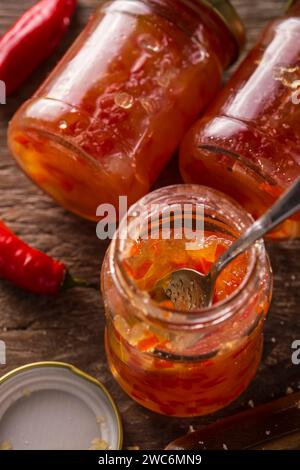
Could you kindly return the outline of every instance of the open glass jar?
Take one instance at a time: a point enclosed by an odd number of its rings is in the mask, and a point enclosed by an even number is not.
[[[242,206],[256,218],[262,215],[275,201],[300,175],[300,0],[294,0],[285,14],[269,23],[263,31],[257,42],[203,117],[194,124],[183,140],[180,159],[181,172],[186,183],[204,184],[220,190],[235,198]],[[300,216],[299,213],[276,228],[270,235],[274,238],[290,238],[300,236]]]
[[[179,185],[161,189],[151,193],[133,206],[121,223],[104,261],[102,271],[102,289],[107,319],[106,340],[106,350],[111,370],[117,381],[131,397],[146,407],[159,413],[175,416],[195,416],[207,414],[225,406],[242,393],[254,375],[261,359],[264,321],[270,304],[272,285],[272,274],[263,241],[257,242],[251,250],[237,258],[219,277],[215,289],[214,304],[206,309],[186,311],[174,308],[172,301],[159,301],[153,297],[154,285],[167,274],[182,268],[190,268],[206,274],[219,255],[254,221],[240,206],[217,191],[201,186]]]
[[[9,143],[12,153],[24,171],[42,188],[64,207],[86,218],[96,220],[96,208],[103,203],[112,203],[118,208],[118,195],[127,195],[131,204],[147,193],[150,187],[179,144],[185,132],[214,96],[220,87],[223,70],[236,59],[243,41],[243,27],[235,11],[228,1],[184,0],[114,0],[103,1],[80,36],[33,98],[23,105],[12,120],[9,131]]]

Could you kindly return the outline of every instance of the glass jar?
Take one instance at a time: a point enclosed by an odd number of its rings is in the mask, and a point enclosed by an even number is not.
[[[80,36],[33,98],[23,105],[12,120],[9,130],[9,145],[13,155],[29,177],[66,208],[86,218],[96,220],[96,209],[102,203],[112,203],[118,208],[118,195],[128,195],[129,205],[146,194],[162,169],[174,152],[185,132],[219,89],[223,70],[237,57],[239,48],[243,41],[243,27],[236,13],[227,0],[216,3],[198,0],[115,0],[102,3]]]
[[[292,3],[285,16],[269,23],[255,46],[218,96],[202,119],[195,123],[184,139],[181,149],[180,163],[181,171],[185,182],[202,183],[223,191],[235,198],[257,219],[295,180],[300,174],[300,4],[300,0]],[[279,238],[287,238],[300,235],[300,219],[299,215],[287,221],[273,232],[273,236]]]
[[[203,309],[192,308],[186,311],[172,298],[159,300],[155,288],[168,274],[182,268],[193,269],[206,274],[211,265],[220,255],[253,221],[252,217],[233,201],[220,192],[201,186],[193,185],[177,185],[154,191],[132,207],[122,222],[106,255],[102,270],[102,289],[107,320],[106,345],[107,356],[112,373],[124,390],[134,399],[144,406],[158,413],[175,416],[195,416],[207,414],[225,406],[243,392],[255,374],[261,359],[264,321],[270,304],[272,287],[272,276],[263,241],[257,242],[250,251],[239,257],[227,267],[217,280],[213,306]],[[181,237],[178,228],[183,225],[188,227],[187,235]],[[197,220],[202,223],[194,230]]]

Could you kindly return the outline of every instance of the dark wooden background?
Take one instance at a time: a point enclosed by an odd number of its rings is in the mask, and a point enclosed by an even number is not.
[[[128,398],[114,381],[108,369],[103,348],[104,316],[100,293],[80,290],[65,293],[54,299],[40,298],[21,292],[4,282],[0,282],[0,340],[5,340],[7,347],[7,366],[0,366],[0,375],[18,366],[35,361],[53,360],[70,362],[95,376],[107,386],[118,403],[124,423],[125,447],[138,446],[142,449],[158,449],[163,447],[172,439],[186,432],[191,424],[195,428],[248,407],[249,400],[253,400],[255,404],[267,402],[273,398],[283,396],[289,387],[295,390],[300,387],[300,366],[293,366],[291,360],[291,344],[294,339],[300,339],[300,278],[299,273],[300,241],[293,241],[274,245],[268,244],[275,275],[274,299],[266,325],[264,358],[258,374],[250,387],[239,400],[223,411],[211,416],[195,419],[176,419],[159,416],[147,411]],[[30,183],[13,162],[7,149],[6,134],[8,121],[22,102],[29,97],[85,24],[90,13],[100,1],[94,0],[79,0],[80,6],[70,32],[65,38],[59,50],[26,84],[19,92],[9,98],[6,106],[0,106],[0,216],[19,234],[31,244],[66,262],[74,273],[93,281],[98,281],[100,268],[106,245],[97,240],[94,225],[73,216],[54,204],[48,197]],[[247,27],[249,48],[265,22],[282,12],[286,0],[233,0]],[[28,7],[33,4],[34,0],[0,0],[0,35]],[[178,181],[175,160],[160,177],[159,186]]]

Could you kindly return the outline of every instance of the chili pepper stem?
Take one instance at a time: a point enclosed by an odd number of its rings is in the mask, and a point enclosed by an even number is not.
[[[78,287],[88,288],[97,289],[98,291],[98,286],[95,285],[90,283],[85,280],[80,278],[74,277],[68,272],[67,270],[60,290],[64,291]]]

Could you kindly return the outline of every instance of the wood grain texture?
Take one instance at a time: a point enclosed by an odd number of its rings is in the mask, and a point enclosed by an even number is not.
[[[38,298],[19,291],[4,282],[0,282],[0,339],[5,341],[7,346],[7,366],[0,366],[0,375],[18,366],[31,362],[47,360],[58,360],[72,363],[100,379],[109,389],[119,405],[124,422],[125,446],[139,446],[143,449],[156,449],[164,447],[170,440],[185,433],[191,424],[196,428],[247,407],[249,399],[259,403],[267,402],[273,397],[279,397],[285,394],[287,387],[300,388],[300,366],[293,366],[291,360],[291,344],[294,339],[300,339],[300,278],[299,273],[300,251],[300,240],[278,245],[268,244],[275,275],[274,300],[266,325],[264,358],[257,376],[243,396],[228,408],[212,416],[190,420],[165,418],[147,411],[128,398],[114,381],[108,370],[103,347],[104,315],[100,293],[80,290],[66,293],[55,299]],[[100,265],[107,246],[96,239],[95,225],[78,219],[57,206],[45,195],[28,181],[12,160],[6,147],[6,133],[8,121],[21,103],[28,98],[61,56],[86,22],[91,11],[99,2],[95,0],[80,0],[80,7],[70,32],[64,40],[59,50],[26,84],[20,91],[10,98],[6,106],[0,106],[0,216],[19,234],[31,244],[66,262],[74,273],[96,282],[99,277]],[[285,0],[233,0],[247,27],[250,47],[265,22],[279,14],[285,5]],[[34,0],[15,0],[11,2],[0,0],[0,34],[28,7],[33,4]],[[174,160],[161,176],[158,186],[179,181],[176,164]]]

